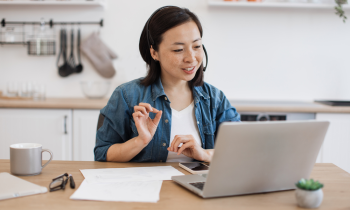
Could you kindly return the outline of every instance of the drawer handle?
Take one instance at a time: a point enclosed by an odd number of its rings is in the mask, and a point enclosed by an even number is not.
[[[67,118],[69,117],[65,116],[64,117],[64,134],[68,134],[67,129]]]

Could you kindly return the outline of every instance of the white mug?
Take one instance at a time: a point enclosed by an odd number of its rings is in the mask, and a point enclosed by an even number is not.
[[[18,175],[27,176],[40,174],[43,168],[52,160],[53,154],[50,150],[46,149],[42,149],[42,145],[37,143],[20,143],[18,144],[14,144],[10,146],[10,163],[11,173],[15,175]],[[50,154],[50,158],[43,166],[42,163],[42,153],[45,152],[49,152]]]

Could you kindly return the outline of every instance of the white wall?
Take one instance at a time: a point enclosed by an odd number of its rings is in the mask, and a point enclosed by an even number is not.
[[[333,9],[282,9],[260,8],[236,8],[208,7],[206,0],[135,0],[131,1],[109,0],[108,6],[105,10],[101,8],[52,6],[0,6],[0,19],[4,18],[8,21],[39,21],[42,16],[47,20],[52,19],[56,21],[98,21],[103,17],[106,25],[101,30],[101,37],[120,57],[113,62],[118,73],[112,80],[114,87],[125,82],[145,75],[146,71],[145,65],[138,51],[138,44],[141,31],[148,18],[158,7],[166,5],[176,5],[188,8],[199,16],[204,29],[204,35],[203,40],[209,54],[209,65],[208,70],[205,74],[205,80],[224,91],[227,97],[231,99],[292,100],[311,100],[324,98],[335,99],[350,99],[350,80],[349,47],[350,23],[344,24],[340,18],[335,15]],[[79,84],[81,80],[104,80],[95,71],[87,60],[83,58],[84,70],[82,74],[62,78],[58,76],[56,65],[56,56],[42,57],[34,57],[26,55],[26,48],[22,46],[1,46],[0,51],[0,89],[5,89],[7,81],[35,81],[47,84],[47,97],[83,97]],[[83,38],[94,30],[98,30],[97,26],[82,26]],[[56,27],[57,33],[60,27]]]

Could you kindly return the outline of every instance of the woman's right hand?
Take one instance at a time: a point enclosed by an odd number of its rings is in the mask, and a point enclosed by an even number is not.
[[[160,111],[152,107],[150,104],[146,103],[141,103],[137,106],[134,106],[134,110],[133,117],[139,136],[138,136],[142,141],[146,146],[152,139],[155,133],[160,120],[162,115],[162,111]],[[149,112],[157,113],[154,119],[149,118]]]

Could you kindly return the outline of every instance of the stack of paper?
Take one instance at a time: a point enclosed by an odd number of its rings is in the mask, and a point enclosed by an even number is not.
[[[32,195],[41,193],[45,193],[47,192],[47,188],[34,184],[5,172],[1,173],[0,174],[0,200],[18,197],[23,196]]]
[[[155,167],[147,167],[125,168],[90,169],[80,170],[85,178],[79,188],[70,198],[78,200],[91,200],[114,201],[137,202],[156,202],[159,200],[159,196],[161,185],[163,180],[171,180],[171,176],[183,175],[183,174],[171,166],[159,166]]]

